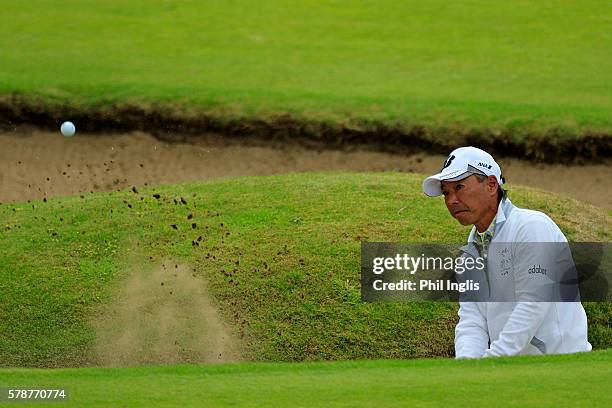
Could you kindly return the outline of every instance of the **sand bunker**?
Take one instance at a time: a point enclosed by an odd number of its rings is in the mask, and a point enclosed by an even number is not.
[[[135,270],[124,282],[117,299],[100,312],[94,324],[97,336],[94,348],[96,365],[111,366],[124,366],[148,364],[204,363],[219,363],[235,361],[239,359],[236,342],[232,337],[230,329],[224,325],[210,299],[202,279],[198,277],[186,266],[170,262],[166,262],[153,271]]]
[[[20,201],[95,191],[107,191],[137,186],[216,179],[226,177],[276,174],[290,172],[325,171],[397,171],[431,173],[438,171],[445,158],[439,155],[397,155],[370,151],[310,150],[295,145],[270,147],[248,146],[220,137],[204,136],[193,144],[163,142],[147,134],[139,132],[122,135],[98,135],[78,134],[71,138],[65,138],[59,133],[45,133],[34,130],[29,132],[0,133],[0,160],[2,167],[0,174],[0,202]],[[586,166],[540,165],[514,159],[499,159],[510,186],[519,184],[535,187],[565,195],[606,208],[612,208],[612,167],[611,163]]]

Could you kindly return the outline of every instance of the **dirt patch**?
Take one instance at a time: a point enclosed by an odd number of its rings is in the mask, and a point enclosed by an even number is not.
[[[13,94],[0,96],[0,126],[7,130],[12,130],[21,125],[31,125],[46,129],[56,129],[66,117],[78,124],[79,131],[114,133],[137,131],[147,132],[161,139],[175,142],[199,138],[203,135],[214,133],[249,144],[276,143],[321,148],[345,148],[364,147],[376,151],[408,153],[421,152],[444,154],[456,146],[471,145],[482,147],[493,154],[554,163],[563,162],[567,163],[608,159],[612,157],[612,134],[602,132],[551,127],[543,130],[470,128],[458,126],[430,126],[398,122],[381,122],[352,119],[341,122],[332,122],[299,117],[286,114],[270,115],[266,117],[241,117],[230,112],[205,111],[177,105],[123,103],[94,106],[77,106]]]
[[[210,299],[202,279],[197,277],[187,266],[166,262],[153,271],[136,270],[125,281],[116,301],[100,314],[94,324],[96,331],[96,341],[94,346],[96,365],[111,366],[125,366],[149,364],[206,363],[204,364],[231,362],[239,360],[238,347],[229,330],[224,324]]]
[[[200,181],[239,176],[266,175],[293,172],[336,171],[398,171],[431,174],[438,171],[445,159],[444,155],[424,154],[393,154],[363,150],[315,150],[293,145],[280,148],[249,146],[221,141],[217,137],[204,135],[196,143],[167,143],[141,132],[121,135],[94,135],[77,133],[73,138],[65,138],[57,131],[52,133],[35,131],[0,133],[0,202],[19,201],[118,189],[187,181]],[[518,159],[500,158],[500,163],[511,188],[516,185],[525,185],[551,191],[606,208],[612,208],[612,162],[577,166],[536,164]]]

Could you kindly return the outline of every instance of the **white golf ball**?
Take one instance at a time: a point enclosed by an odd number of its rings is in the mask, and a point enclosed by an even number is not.
[[[74,135],[76,131],[75,125],[71,122],[67,121],[61,124],[60,130],[63,136],[70,137]]]

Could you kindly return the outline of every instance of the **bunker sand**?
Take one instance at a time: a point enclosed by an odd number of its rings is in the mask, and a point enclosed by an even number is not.
[[[403,155],[370,151],[330,150],[311,150],[295,145],[258,146],[241,144],[219,136],[203,136],[201,140],[193,144],[164,142],[142,132],[119,135],[100,135],[78,134],[71,138],[64,138],[59,132],[47,133],[34,130],[0,134],[0,161],[3,167],[0,173],[0,202],[17,201],[100,191],[109,191],[136,186],[217,179],[227,177],[276,174],[291,172],[336,171],[399,171],[431,174],[440,170],[445,156],[421,154]],[[578,166],[536,164],[516,159],[499,159],[510,188],[514,185],[525,185],[551,191],[608,209],[612,208],[612,163]]]
[[[148,364],[202,363],[206,364],[236,361],[240,359],[236,342],[218,314],[210,299],[202,279],[196,276],[187,266],[170,262],[166,262],[152,271],[136,269],[128,276],[119,291],[117,299],[100,311],[93,324],[96,331],[96,339],[94,347],[96,365],[111,366],[126,366]]]

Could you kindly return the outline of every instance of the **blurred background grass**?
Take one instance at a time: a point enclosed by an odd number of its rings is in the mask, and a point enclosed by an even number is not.
[[[72,0],[15,2],[2,0],[0,19],[0,94],[16,93],[43,97],[45,101],[88,105],[121,101],[178,103],[239,116],[254,116],[286,112],[305,117],[337,121],[355,117],[380,121],[398,121],[440,126],[451,125],[511,129],[567,128],[571,133],[589,130],[612,132],[612,60],[610,56],[612,3],[604,1],[491,2],[485,1],[279,1],[204,1],[120,0],[94,1]]]

